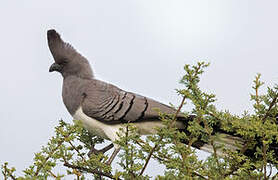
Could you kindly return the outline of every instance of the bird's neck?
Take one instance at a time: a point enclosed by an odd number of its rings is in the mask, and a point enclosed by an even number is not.
[[[68,76],[64,78],[63,83],[63,88],[62,93],[63,101],[67,109],[70,113],[72,116],[76,112],[80,105],[82,100],[82,93],[84,92],[85,86],[84,87],[85,83],[89,80],[81,78],[80,78],[76,76]]]
[[[85,72],[86,71],[78,73],[77,73],[74,75],[71,74],[67,72],[61,72],[62,75],[64,79],[68,79],[74,77],[81,79],[90,80],[88,79],[93,79],[94,77],[91,71]]]

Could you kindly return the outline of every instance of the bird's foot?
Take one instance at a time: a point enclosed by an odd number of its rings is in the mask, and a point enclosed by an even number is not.
[[[113,148],[114,144],[113,146],[113,143],[112,143],[107,146],[99,150],[95,149],[93,145],[91,148],[91,149],[88,154],[89,158],[92,154],[98,155],[96,154],[103,153],[104,154],[106,152],[112,148]]]

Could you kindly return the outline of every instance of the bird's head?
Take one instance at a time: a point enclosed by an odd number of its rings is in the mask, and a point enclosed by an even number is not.
[[[56,71],[62,73],[63,77],[72,76],[77,76],[81,78],[85,78],[88,79],[93,77],[93,74],[89,63],[85,57],[84,57],[75,50],[70,44],[65,42],[62,40],[60,35],[53,29],[47,31],[48,46],[53,56],[55,63],[54,63],[50,66],[49,71],[50,72]]]

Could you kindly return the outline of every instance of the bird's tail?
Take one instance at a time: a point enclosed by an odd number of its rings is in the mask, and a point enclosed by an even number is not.
[[[203,138],[198,138],[193,144],[192,142],[192,147],[211,153],[215,153],[215,150],[218,155],[223,157],[225,154],[222,149],[227,149],[233,151],[237,151],[242,153],[253,160],[256,157],[255,154],[257,151],[257,149],[262,147],[263,146],[261,138],[255,137],[252,143],[246,143],[248,142],[244,140],[244,138],[239,135],[235,132],[225,132],[224,130],[220,129],[219,125],[216,125],[211,128],[213,128],[213,132],[210,138],[211,139],[206,141],[206,142],[201,139]],[[183,120],[181,121],[186,122],[185,129],[180,129],[188,135],[191,135],[188,131],[188,126],[190,121],[194,121],[195,118],[193,117],[186,118],[186,121],[184,118],[178,117],[178,120]],[[274,153],[274,157],[278,157],[278,144],[275,140],[270,144],[268,149]],[[209,140],[213,139],[213,143]],[[188,144],[188,142],[184,141],[184,143]],[[222,148],[219,147],[224,147]]]
[[[236,151],[242,149],[244,146],[244,141],[242,138],[234,136],[229,134],[223,133],[219,133],[216,135],[212,135],[212,139],[214,139],[214,143],[213,141],[215,147],[219,147],[222,146],[227,149],[229,149],[233,151]],[[209,143],[204,143],[203,146],[199,147],[199,149],[207,152],[212,153],[214,152],[214,147]],[[220,149],[218,150],[217,151],[218,155],[224,155],[222,151]]]

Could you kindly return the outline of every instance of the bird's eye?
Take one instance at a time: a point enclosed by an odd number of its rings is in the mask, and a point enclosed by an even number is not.
[[[65,61],[60,62],[62,63],[58,63],[63,66],[67,64],[67,62]]]

